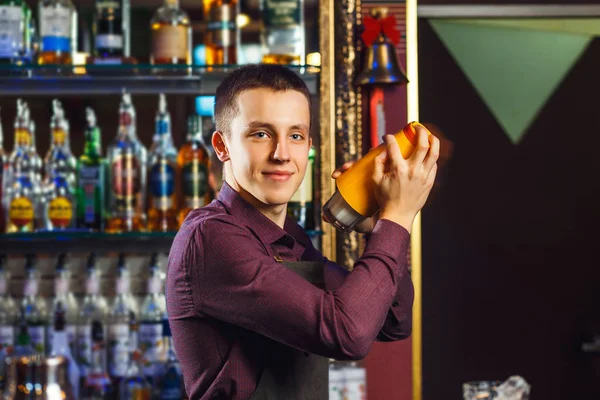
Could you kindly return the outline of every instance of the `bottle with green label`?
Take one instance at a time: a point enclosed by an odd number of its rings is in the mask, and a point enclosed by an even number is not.
[[[314,184],[314,165],[316,150],[311,146],[308,156],[308,161],[304,178],[301,184],[288,203],[288,214],[301,226],[307,230],[311,230],[315,229],[315,216],[313,198]]]
[[[263,58],[263,63],[286,64],[298,64],[303,65],[305,61],[305,41],[304,14],[303,10],[304,4],[304,0],[261,0],[260,4],[262,13],[263,26],[262,35],[262,41],[265,51]]]
[[[177,172],[178,190],[180,194],[179,220],[180,224],[184,221],[189,212],[194,209],[202,207],[208,204],[212,199],[211,191],[209,189],[208,176],[210,169],[210,157],[203,138],[202,125],[201,117],[195,114],[188,117],[188,130],[186,143],[181,148],[178,154],[177,159],[178,170]]]
[[[0,0],[0,64],[20,64],[27,61],[27,57],[31,55],[30,49],[31,45],[30,27],[32,14],[31,9],[25,0]]]
[[[89,107],[86,110],[87,128],[85,132],[85,141],[83,154],[79,157],[78,174],[77,201],[77,227],[95,231],[103,231],[104,227],[105,213],[105,176],[106,166],[105,161],[102,157],[101,136],[101,132],[97,124],[96,116],[94,110]]]

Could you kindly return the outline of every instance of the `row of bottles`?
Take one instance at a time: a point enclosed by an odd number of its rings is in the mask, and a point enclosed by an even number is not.
[[[119,111],[119,128],[116,136],[107,147],[106,159],[102,153],[101,134],[93,109],[86,109],[87,125],[83,154],[77,160],[70,149],[70,127],[60,101],[54,99],[51,123],[51,145],[43,161],[38,154],[35,145],[35,126],[26,103],[18,99],[14,131],[14,147],[9,156],[2,156],[2,134],[0,130],[0,155],[3,159],[2,180],[3,226],[2,232],[31,232],[37,230],[54,230],[77,229],[112,232],[145,231],[175,231],[191,210],[208,204],[214,196],[215,188],[209,185],[210,153],[203,140],[202,117],[192,114],[188,119],[188,131],[186,143],[178,150],[174,147],[171,129],[171,122],[165,96],[160,95],[152,146],[148,151],[137,137],[135,109],[130,95],[124,92]]]
[[[33,256],[27,258],[24,295],[19,305],[6,289],[11,280],[6,271],[0,267],[0,387],[4,392],[4,399],[26,398],[17,394],[20,387],[27,386],[27,382],[14,382],[25,377],[11,374],[11,363],[18,362],[21,356],[38,357],[39,361],[52,356],[59,356],[68,360],[66,374],[72,399],[179,399],[185,398],[180,368],[174,350],[166,312],[161,273],[154,254],[148,268],[147,293],[137,313],[130,289],[130,277],[124,254],[119,256],[115,280],[116,294],[110,303],[99,291],[100,277],[95,265],[96,259],[93,253],[88,259],[87,268],[85,298],[76,299],[69,287],[69,273],[65,268],[64,254],[59,257],[55,277],[55,293],[49,313],[38,295],[39,277],[36,273]],[[35,380],[34,374],[29,374],[29,380]]]
[[[329,400],[367,400],[366,381],[366,369],[354,361],[344,361],[330,360],[329,369]]]
[[[71,0],[38,0],[37,27],[31,9],[25,0],[1,0],[0,5],[0,61],[16,64],[73,64],[73,54],[77,52],[78,34],[78,12]],[[287,64],[304,63],[304,53],[305,49],[303,0],[262,0],[260,4],[263,24],[262,41],[264,49],[263,61]],[[151,34],[151,52],[149,59],[152,64],[192,64],[192,22],[186,12],[180,8],[178,0],[164,0],[164,4],[155,11],[149,23]],[[93,26],[94,48],[89,63],[111,63],[130,62],[130,28],[130,0],[96,0]],[[238,0],[203,0],[204,21],[206,28],[203,40],[206,50],[206,65],[236,64],[240,34],[237,18],[240,7]]]

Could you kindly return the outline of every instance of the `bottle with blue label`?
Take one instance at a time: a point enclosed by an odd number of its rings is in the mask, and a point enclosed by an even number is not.
[[[73,45],[76,43],[77,21],[77,12],[71,0],[40,0],[38,9],[40,44],[40,52],[38,58],[38,64],[43,65],[72,64],[72,52],[76,50]]]
[[[31,42],[30,30],[29,28],[31,21],[31,9],[24,0],[0,0],[0,64],[20,64],[24,62],[30,54]]]
[[[161,93],[159,99],[159,109],[156,116],[156,129],[149,155],[149,194],[148,227],[149,231],[160,232],[174,231],[178,230],[177,209],[177,201],[175,187],[175,174],[177,163],[177,151],[174,145],[171,130],[171,120],[167,108],[165,95]]]

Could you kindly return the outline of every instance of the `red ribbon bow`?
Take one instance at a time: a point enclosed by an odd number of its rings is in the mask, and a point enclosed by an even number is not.
[[[400,37],[400,33],[396,28],[396,19],[392,14],[384,18],[376,19],[370,16],[365,16],[363,20],[364,30],[361,36],[367,47],[370,47],[380,34],[381,33],[391,41],[395,45],[399,44]]]

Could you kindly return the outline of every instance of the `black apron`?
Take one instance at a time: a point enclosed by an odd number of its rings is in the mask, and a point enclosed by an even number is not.
[[[250,400],[328,400],[328,358],[322,357],[304,352],[274,341],[270,341],[264,355],[264,367],[256,389]],[[299,261],[301,262],[283,262],[284,265],[318,287],[324,288],[324,265],[319,262]]]

